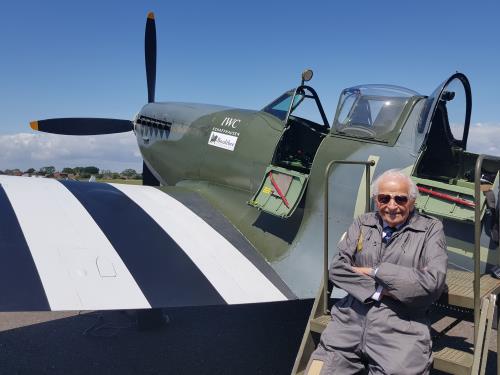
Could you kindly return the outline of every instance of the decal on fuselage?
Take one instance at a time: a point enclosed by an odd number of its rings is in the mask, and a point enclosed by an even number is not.
[[[238,128],[237,127],[236,124],[242,121],[239,119],[228,117],[227,117],[222,121],[220,126],[225,127],[230,127],[234,129]]]
[[[241,120],[235,118],[225,117],[222,121],[219,127],[213,127],[211,133],[209,137],[208,144],[217,147],[232,151],[234,151],[235,146],[237,141],[240,134],[237,130],[237,124],[241,122]]]
[[[235,146],[238,139],[238,137],[213,131],[212,131],[209,138],[208,144],[217,147],[225,149],[230,151],[234,151]]]

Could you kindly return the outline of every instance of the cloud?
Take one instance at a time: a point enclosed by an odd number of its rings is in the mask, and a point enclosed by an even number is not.
[[[125,133],[96,136],[70,136],[36,133],[23,133],[4,135],[0,135],[0,170],[17,168],[25,170],[31,167],[37,169],[44,166],[54,165],[58,170],[65,167],[86,166],[94,165],[102,169],[109,169],[115,171],[119,171],[130,168],[142,171],[142,160],[134,134],[130,133]]]
[[[86,166],[94,165],[102,169],[109,169],[115,171],[121,171],[127,168],[131,168],[142,171],[142,159],[134,135],[130,132],[126,133],[96,136],[68,136],[38,133],[22,133],[7,135],[0,135],[0,170],[17,168],[24,170],[32,167],[36,169],[45,166],[53,165],[59,170],[65,167]],[[471,125],[468,140],[468,150],[475,153],[483,154],[500,155],[500,123],[476,123]],[[459,127],[453,126],[453,134],[463,134]]]
[[[500,156],[500,123],[474,123],[476,124],[471,124],[469,132],[467,149],[468,151],[480,154],[487,154],[496,156]]]

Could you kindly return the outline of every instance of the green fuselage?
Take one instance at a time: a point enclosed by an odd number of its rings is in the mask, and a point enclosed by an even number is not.
[[[302,200],[293,214],[285,219],[271,215],[247,204],[259,187],[265,176],[266,167],[277,162],[277,150],[284,138],[286,122],[264,111],[241,110],[209,105],[178,103],[151,103],[143,107],[135,121],[135,134],[145,162],[166,192],[184,189],[196,192],[218,209],[249,241],[273,267],[298,297],[313,297],[317,291],[323,268],[323,196],[326,166],[332,160],[376,161],[371,170],[372,176],[391,168],[403,168],[413,175],[418,161],[422,156],[424,137],[415,134],[426,101],[424,96],[415,96],[409,101],[389,139],[382,141],[329,132],[322,135],[311,166],[305,172],[308,176],[308,185]],[[332,257],[337,243],[355,216],[364,211],[365,193],[364,170],[362,166],[339,165],[334,167],[329,178],[329,248]]]

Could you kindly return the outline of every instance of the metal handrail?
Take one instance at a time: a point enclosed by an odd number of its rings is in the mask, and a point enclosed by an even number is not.
[[[482,165],[484,160],[499,161],[500,163],[500,157],[496,157],[490,155],[480,154],[476,160],[474,180],[474,198],[475,202],[474,213],[474,250],[473,254],[474,264],[474,282],[473,286],[474,292],[474,335],[477,336],[479,325],[481,301],[480,298],[480,280],[481,276],[480,272],[480,248],[481,226],[481,203],[480,196],[481,198],[480,184]]]
[[[324,187],[324,250],[323,285],[323,313],[325,316],[328,312],[328,297],[327,293],[328,287],[328,261],[329,263],[328,254],[328,219],[329,213],[328,209],[329,175],[333,165],[338,164],[365,165],[365,169],[366,197],[365,212],[369,212],[370,202],[370,167],[375,165],[375,161],[371,160],[367,161],[357,161],[335,160],[330,161],[325,170]]]

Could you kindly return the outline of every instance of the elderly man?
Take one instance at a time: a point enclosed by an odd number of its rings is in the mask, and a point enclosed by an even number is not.
[[[362,373],[412,375],[428,374],[431,366],[431,340],[427,312],[430,306],[440,295],[444,286],[447,266],[447,257],[445,239],[441,222],[435,219],[415,212],[414,205],[418,190],[411,178],[396,170],[389,170],[378,177],[372,186],[372,193],[378,212],[365,214],[356,219],[338,245],[338,252],[330,267],[330,280],[349,294],[332,307],[331,321],[323,333],[318,347],[311,357],[307,374],[355,374]]]

